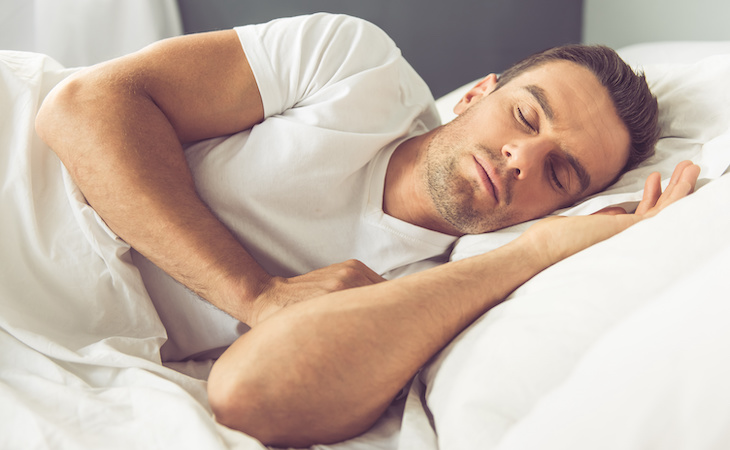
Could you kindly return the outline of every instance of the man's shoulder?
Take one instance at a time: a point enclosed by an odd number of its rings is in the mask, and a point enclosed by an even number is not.
[[[367,39],[381,40],[390,44],[395,45],[387,33],[377,25],[365,19],[345,14],[320,12],[312,14],[278,18],[265,23],[249,25],[243,25],[235,28],[254,27],[272,30],[285,30],[299,34],[303,37],[314,34],[320,35],[327,40],[335,37],[344,38],[349,37],[348,41]]]
[[[247,52],[253,52],[258,48],[268,49],[263,56],[272,60],[295,61],[297,69],[318,67],[321,62],[338,66],[344,69],[375,66],[401,58],[401,53],[393,40],[378,26],[364,19],[342,14],[317,13],[313,14],[275,19],[267,23],[235,27]]]
[[[345,14],[341,14],[321,12],[312,14],[291,17],[287,18],[277,19],[275,20],[304,23],[311,27],[317,27],[323,30],[329,30],[335,32],[339,32],[356,34],[363,33],[378,35],[383,38],[390,39],[386,32],[382,30],[379,26],[365,19],[358,17]]]

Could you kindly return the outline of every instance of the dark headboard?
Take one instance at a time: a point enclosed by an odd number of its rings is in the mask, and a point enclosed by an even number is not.
[[[348,14],[369,20],[384,29],[400,47],[404,56],[429,84],[436,98],[459,86],[492,72],[500,72],[511,64],[532,53],[556,45],[581,42],[582,0],[485,0],[264,0],[179,0],[185,33],[228,28],[238,25],[263,22],[276,18],[322,11]]]

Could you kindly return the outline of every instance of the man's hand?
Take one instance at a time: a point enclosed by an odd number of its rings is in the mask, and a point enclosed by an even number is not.
[[[607,208],[590,216],[572,217],[555,216],[541,220],[525,232],[521,238],[528,241],[540,257],[541,263],[546,267],[601,241],[609,238],[640,221],[654,216],[669,205],[693,192],[700,171],[700,167],[686,160],[677,165],[666,189],[662,193],[661,186],[661,177],[659,173],[653,173],[646,179],[643,197],[634,214],[628,214],[621,208]]]
[[[683,161],[677,165],[668,185],[665,191],[662,194],[661,187],[661,179],[658,173],[651,174],[646,180],[643,198],[634,214],[642,219],[654,216],[666,206],[688,195],[693,192],[698,177],[700,172],[700,167],[688,161]]]
[[[252,327],[259,323],[286,306],[330,293],[352,288],[375,284],[385,280],[362,262],[354,259],[312,271],[308,273],[290,278],[278,277],[271,277],[265,284],[260,294],[254,302],[252,318],[247,324]]]

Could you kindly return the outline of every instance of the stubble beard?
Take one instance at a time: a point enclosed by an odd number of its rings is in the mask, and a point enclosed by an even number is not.
[[[446,136],[439,132],[429,143],[426,161],[426,168],[425,181],[427,190],[438,214],[455,229],[464,234],[477,234],[497,230],[513,224],[509,213],[497,208],[484,212],[478,210],[473,206],[475,201],[475,192],[482,188],[478,180],[470,181],[461,175],[458,165],[460,152],[457,145],[452,144]],[[491,160],[493,155],[487,155]]]

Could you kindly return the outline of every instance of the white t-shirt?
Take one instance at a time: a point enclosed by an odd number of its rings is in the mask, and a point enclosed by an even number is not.
[[[454,237],[421,228],[386,215],[382,208],[384,182],[388,162],[397,144],[408,138],[425,132],[441,124],[430,91],[386,34],[366,21],[342,15],[319,14],[236,28],[261,93],[266,120],[248,131],[191,145],[185,151],[200,195],[224,224],[229,227],[255,260],[270,274],[290,277],[355,257],[386,278],[399,275],[420,261],[447,256]],[[189,292],[137,254],[135,258],[171,339],[163,347],[164,360],[178,360],[229,344],[248,328]]]

